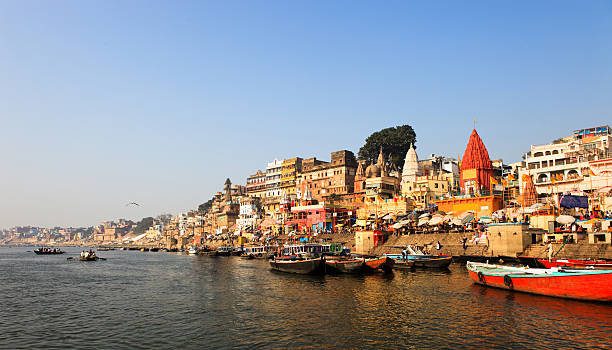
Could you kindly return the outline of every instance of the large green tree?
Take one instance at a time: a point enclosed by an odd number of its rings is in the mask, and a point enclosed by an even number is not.
[[[147,229],[153,225],[154,219],[153,217],[146,217],[137,223],[135,229],[134,227],[134,232],[135,234],[139,234],[144,233]]]
[[[413,129],[410,125],[401,125],[403,126],[390,127],[373,133],[365,140],[365,144],[360,149],[358,153],[358,159],[376,162],[381,146],[386,159],[391,154],[390,163],[395,164],[399,170],[402,168],[405,156],[411,145],[416,142],[416,135]]]
[[[202,215],[206,214],[211,208],[213,203],[214,197],[212,198],[206,202],[199,205],[198,208],[198,212]]]

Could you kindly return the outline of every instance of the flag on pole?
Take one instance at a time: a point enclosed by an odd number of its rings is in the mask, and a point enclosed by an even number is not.
[[[589,169],[589,172],[590,176],[597,176],[590,167]]]
[[[526,174],[523,174],[522,177],[522,181],[525,182],[529,181],[530,180],[530,176]]]
[[[490,183],[496,185],[498,184],[498,182],[495,178],[491,177],[490,178]]]
[[[513,174],[509,174],[508,176],[508,180],[511,181],[517,180],[516,179]]]

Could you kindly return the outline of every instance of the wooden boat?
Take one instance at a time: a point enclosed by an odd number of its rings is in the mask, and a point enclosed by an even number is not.
[[[33,252],[38,255],[55,255],[64,254],[64,251],[54,249],[46,248],[48,249],[43,248],[39,248],[33,251]]]
[[[416,263],[412,260],[395,260],[393,267],[393,269],[398,269],[409,270],[414,268],[415,264]]]
[[[363,273],[364,259],[335,259],[329,260],[328,258],[325,262],[326,272],[335,273],[347,273],[351,274],[358,273]]]
[[[97,261],[99,259],[98,257],[94,255],[95,256],[91,256],[87,255],[89,256],[80,256],[80,260],[83,261]]]
[[[554,259],[550,261],[546,259],[538,259],[539,263],[547,268],[558,267],[578,268],[607,269],[612,269],[612,261],[601,260],[593,261],[586,260]]]
[[[595,301],[612,302],[612,270],[581,270],[558,268],[544,269],[524,267],[512,267],[471,262],[467,262],[467,268],[470,276],[475,283],[487,286],[555,297]]]
[[[393,267],[395,262],[393,259],[386,256],[380,256],[382,257],[365,258],[365,266],[367,270],[372,271],[382,271],[387,272],[391,271]]]
[[[217,250],[215,255],[220,256],[230,256],[233,250],[233,247],[219,247]]]
[[[425,268],[447,268],[451,264],[452,260],[452,256],[440,255],[409,255],[405,256],[394,254],[386,254],[384,255],[395,260],[396,264],[400,262],[414,261],[414,267]]]
[[[115,250],[115,248],[109,247],[101,247],[96,250],[101,251],[110,251]]]
[[[270,261],[270,266],[275,270],[289,273],[302,274],[322,274],[324,271],[324,266],[325,266],[323,258],[315,258],[313,259],[298,259],[294,260],[284,259],[275,259]]]

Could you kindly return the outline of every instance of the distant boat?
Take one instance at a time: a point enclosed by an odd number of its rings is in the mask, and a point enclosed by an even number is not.
[[[612,302],[612,270],[582,270],[558,268],[544,269],[524,267],[512,267],[471,262],[467,262],[467,268],[470,276],[475,283],[486,286],[555,297],[585,300]]]
[[[312,259],[276,259],[270,260],[270,266],[275,270],[289,273],[302,274],[320,274],[324,273],[325,260],[322,258],[314,258]]]
[[[348,274],[362,273],[364,266],[364,259],[357,259],[349,258],[347,259],[326,259],[325,264],[326,272],[335,273],[350,273]]]
[[[233,250],[233,247],[219,247],[217,250],[215,255],[220,256],[230,256]]]
[[[95,255],[83,255],[78,258],[82,261],[96,261],[100,258]]]
[[[547,268],[557,267],[580,268],[605,269],[612,269],[612,261],[600,260],[595,261],[585,260],[577,260],[555,259],[549,261],[546,259],[538,259],[539,263],[543,265]]]
[[[198,254],[199,250],[197,247],[189,247],[188,252],[188,254],[193,255],[194,255]]]
[[[49,248],[39,248],[33,251],[33,252],[38,255],[53,255],[64,254],[64,252],[57,248],[53,249]]]

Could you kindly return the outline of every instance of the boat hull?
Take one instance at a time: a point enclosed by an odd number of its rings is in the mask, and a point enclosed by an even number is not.
[[[80,261],[97,261],[98,259],[98,257],[80,257]]]
[[[363,272],[364,259],[356,259],[354,260],[329,260],[325,261],[326,272],[335,273],[341,273],[356,274]]]
[[[38,251],[34,250],[34,253],[38,255],[57,255],[64,254],[64,251],[56,252],[46,252]]]
[[[505,275],[486,273],[488,272],[472,268],[468,265],[468,270],[470,278],[476,283],[484,286],[555,297],[593,301],[612,302],[612,271],[599,271],[558,273],[550,275],[542,274],[529,275],[531,274],[510,273]]]
[[[365,265],[366,270],[373,271],[382,271],[387,272],[391,271],[394,265],[395,261],[391,258],[384,256],[379,258],[367,259],[366,257],[364,267]]]
[[[270,266],[275,270],[288,273],[301,274],[320,274],[324,272],[324,260],[321,258],[315,258],[317,259],[295,260],[279,260],[275,259],[270,261]]]
[[[414,259],[410,260],[414,263],[414,267],[421,268],[448,268],[452,261],[452,257],[444,256],[439,256],[441,257],[428,258]]]
[[[393,269],[405,270],[409,270],[414,269],[414,261],[410,260],[396,260],[393,266]]]
[[[573,260],[557,259],[549,261],[546,259],[538,259],[539,263],[547,268],[558,267],[581,268],[606,269],[612,269],[612,261],[605,261],[601,260],[597,261],[579,260]]]

